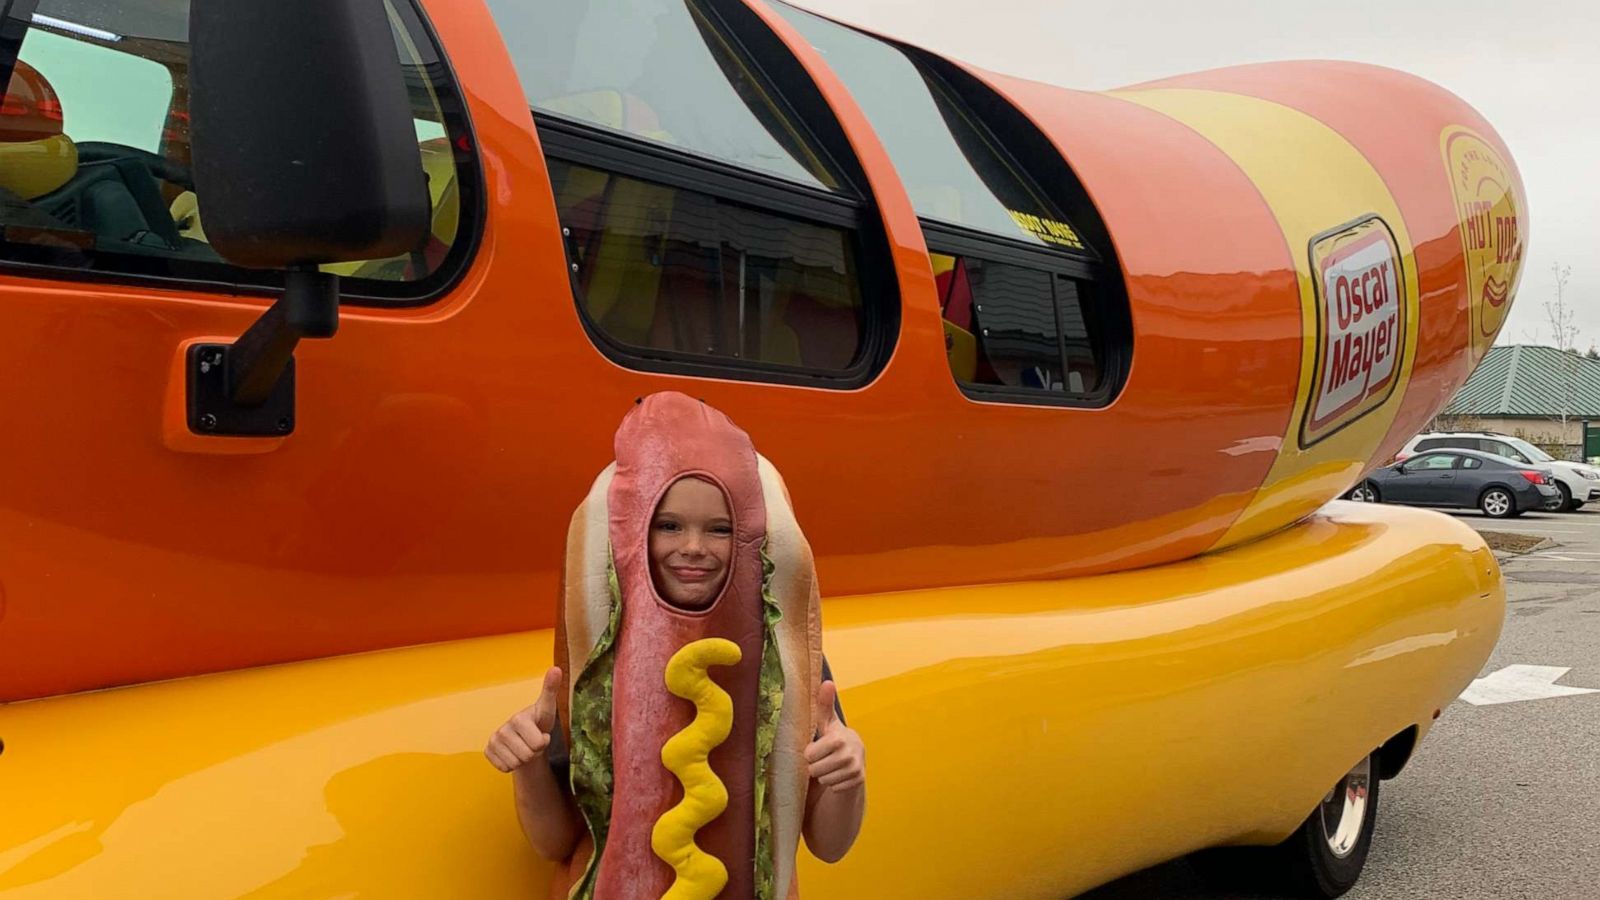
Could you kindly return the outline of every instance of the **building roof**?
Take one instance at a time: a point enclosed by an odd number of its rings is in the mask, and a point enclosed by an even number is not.
[[[1448,415],[1559,418],[1564,410],[1568,418],[1600,418],[1600,361],[1552,347],[1528,345],[1493,346],[1445,410]]]

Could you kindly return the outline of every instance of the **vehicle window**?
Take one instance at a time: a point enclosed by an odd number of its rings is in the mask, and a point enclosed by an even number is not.
[[[1484,439],[1479,442],[1483,451],[1516,462],[1526,464],[1530,462],[1528,458],[1512,446],[1502,441]]]
[[[1458,441],[1453,443],[1451,439],[1434,438],[1419,441],[1415,448],[1415,452],[1421,452],[1449,446],[1466,446],[1468,445]]]
[[[1404,468],[1406,472],[1445,470],[1453,468],[1458,457],[1450,454],[1432,454],[1425,456],[1419,457],[1407,463]]]
[[[825,56],[831,69],[841,78],[880,136],[919,216],[1044,246],[1084,252],[1084,242],[1064,216],[1034,190],[937,79],[926,76],[911,59],[895,46],[781,2],[771,5]]]
[[[1104,386],[1105,372],[1095,338],[1092,308],[1087,316],[1080,292],[1086,286],[1072,279],[1019,265],[941,254],[932,254],[945,329],[947,358],[959,384],[1018,388],[1089,397]]]
[[[847,139],[800,63],[745,5],[727,0],[592,0],[559,4],[488,0],[513,57],[546,154],[580,314],[597,346],[617,363],[644,370],[843,387],[861,385],[887,357],[900,305],[888,249]]]
[[[41,74],[34,77],[50,86],[60,110],[71,110],[73,123],[71,137],[76,143],[105,142],[120,144],[151,152],[160,152],[164,126],[175,86],[169,69],[155,60],[123,52],[84,39],[84,35],[66,36],[40,28],[30,31],[19,57],[37,73],[50,73],[48,81]]]
[[[1124,299],[1097,276],[1099,255],[1040,185],[1050,178],[1071,181],[1072,174],[1051,148],[1049,161],[1034,159],[1034,170],[1023,167],[995,135],[971,93],[963,94],[930,62],[891,43],[780,2],[771,6],[820,52],[871,121],[910,196],[929,244],[943,314],[947,357],[955,380],[973,398],[1094,406],[1111,402],[1132,349]],[[989,102],[1005,107],[1004,99],[990,96]],[[1012,129],[1012,140],[1027,140]]]
[[[856,362],[862,347],[864,316],[852,240],[845,230],[760,211],[702,194],[554,159],[550,167],[558,208],[568,238],[580,307],[588,323],[606,337],[634,351],[754,362],[811,370],[846,370]]]
[[[509,48],[528,101],[537,110],[817,186],[839,187],[839,179],[781,108],[773,95],[701,3],[694,0],[568,0],[558,3],[535,3],[524,0],[490,0],[490,9]]]
[[[117,274],[269,286],[277,275],[227,266],[206,242],[203,197],[197,196],[190,175],[188,88],[188,0],[148,0],[133,4],[102,0],[41,0],[27,21],[8,20],[4,34],[21,34],[20,45],[0,38],[0,75],[7,83],[0,120],[0,261],[68,267]],[[452,255],[476,183],[458,103],[437,51],[413,8],[401,0],[388,8],[396,42],[397,76],[404,80],[412,100],[419,165],[427,176],[434,208],[433,230],[426,242],[402,257],[326,266],[326,270],[346,277],[345,292],[360,297],[406,299],[422,296],[448,279],[446,260],[459,261],[465,248]]]
[[[1481,468],[1483,464],[1481,460],[1470,457],[1460,457],[1458,467],[1462,469],[1476,469]]]
[[[1540,463],[1555,461],[1555,457],[1533,444],[1519,438],[1507,438],[1505,442],[1511,447],[1523,455],[1525,461]]]

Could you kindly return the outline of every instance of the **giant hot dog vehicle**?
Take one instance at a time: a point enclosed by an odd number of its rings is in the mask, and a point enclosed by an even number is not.
[[[556,649],[572,514],[613,459],[617,424],[639,398],[674,391],[728,414],[763,457],[815,559],[823,650],[868,757],[866,825],[845,860],[768,873],[777,896],[1057,898],[1206,847],[1255,848],[1311,894],[1338,894],[1361,870],[1382,781],[1398,776],[1438,715],[1481,668],[1500,632],[1504,595],[1494,557],[1468,527],[1432,513],[1333,501],[1428,422],[1494,341],[1515,291],[1525,236],[1523,187],[1504,143],[1474,110],[1443,89],[1396,71],[1335,61],[1233,67],[1105,92],[1081,92],[986,71],[767,0],[18,0],[0,26],[0,422],[0,897],[545,896],[553,874],[520,834],[506,778],[482,759],[485,737],[535,696]]]

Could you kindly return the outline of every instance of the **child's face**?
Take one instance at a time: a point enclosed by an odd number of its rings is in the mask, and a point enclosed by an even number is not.
[[[668,489],[652,519],[649,536],[649,553],[652,577],[663,598],[677,607],[694,610],[704,609],[716,599],[727,578],[733,546],[731,514],[722,491],[707,481],[691,477],[678,480]]]

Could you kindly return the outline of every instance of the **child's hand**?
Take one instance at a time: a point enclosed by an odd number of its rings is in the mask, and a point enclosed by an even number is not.
[[[558,698],[557,693],[562,683],[562,671],[557,667],[552,667],[546,672],[541,693],[535,703],[515,714],[495,732],[486,746],[485,755],[494,766],[502,772],[509,773],[537,760],[542,762],[550,740],[550,734],[555,725]]]
[[[837,693],[836,685],[830,680],[823,683],[818,693],[818,736],[804,749],[810,777],[829,791],[842,792],[864,785],[864,745],[858,733],[839,720],[835,704]]]

